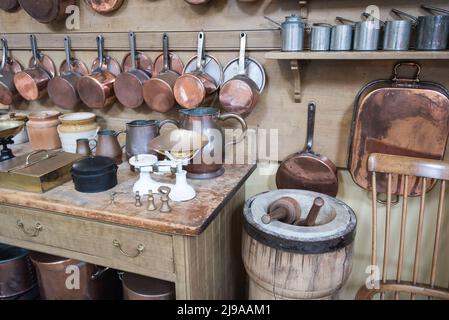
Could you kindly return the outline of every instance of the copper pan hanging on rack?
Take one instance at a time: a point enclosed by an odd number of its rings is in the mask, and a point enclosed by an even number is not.
[[[1,0],[0,3],[0,9],[7,11],[12,11],[18,8],[19,7],[19,3],[18,0]]]
[[[84,0],[85,3],[95,11],[99,13],[105,14],[106,13],[110,13],[119,9],[122,5],[124,1],[125,0]]]
[[[38,1],[34,0],[18,0],[23,9],[33,18],[39,22],[44,23],[51,23],[57,21],[63,20],[68,14],[66,12],[67,7],[71,5],[76,5],[76,0],[42,0]]]
[[[6,105],[10,105],[20,97],[20,95],[17,90],[14,83],[14,76],[16,72],[22,71],[22,66],[17,62],[12,59],[8,54],[8,44],[6,38],[1,38],[2,46],[2,58],[0,66],[0,104]]]

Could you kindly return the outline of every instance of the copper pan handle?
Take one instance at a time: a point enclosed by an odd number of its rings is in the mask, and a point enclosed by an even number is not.
[[[132,70],[136,70],[136,58],[137,54],[136,49],[136,36],[134,32],[129,32],[129,43],[131,58],[131,68]]]
[[[68,67],[68,72],[72,72],[73,71],[71,59],[71,39],[67,34],[64,38],[64,45],[66,58],[66,62]]]
[[[313,145],[314,134],[315,118],[316,110],[316,106],[315,102],[309,102],[308,106],[308,110],[307,117],[308,115],[307,122],[307,130],[306,145],[305,152],[309,152],[312,151]]]
[[[414,62],[401,62],[397,64],[396,64],[394,68],[394,75],[392,81],[395,82],[401,82],[399,81],[408,82],[413,82],[420,83],[421,66],[418,64]],[[399,72],[399,68],[403,66],[406,66],[415,67],[416,71],[415,75],[413,79],[399,78],[398,74]]]
[[[41,223],[37,222],[34,227],[34,228],[27,229],[24,224],[22,220],[17,220],[17,225],[20,230],[26,235],[30,237],[37,237],[39,234],[43,229],[43,227]]]
[[[198,45],[197,52],[196,71],[203,71],[204,67],[203,68],[204,49],[204,43],[205,35],[203,31],[202,31],[198,33]]]
[[[246,33],[242,32],[241,34],[240,32],[240,51],[239,55],[238,74],[241,75],[245,75],[246,71],[245,63],[246,47],[246,43],[247,37]]]
[[[169,53],[169,48],[168,35],[167,33],[163,33],[163,38],[162,36],[163,44],[163,68],[162,73],[169,71],[171,67],[171,63]]]
[[[33,54],[33,65],[35,68],[38,64],[39,59],[39,55],[37,47],[37,40],[35,35],[33,34],[31,35],[30,36],[30,41]]]
[[[239,143],[245,138],[247,130],[247,124],[244,118],[243,119],[240,115],[233,113],[225,113],[219,115],[218,119],[222,121],[225,121],[232,118],[232,119],[236,119],[240,124],[242,128],[242,133],[240,136],[236,137],[230,142],[225,145],[234,145]]]
[[[97,45],[97,52],[99,63],[99,64],[96,71],[99,72],[101,72],[103,67],[104,59],[104,39],[103,35],[98,35],[96,39]]]
[[[130,258],[136,258],[142,254],[145,248],[143,244],[140,244],[137,246],[136,253],[134,254],[127,253],[127,252],[123,250],[121,245],[119,241],[117,240],[113,240],[113,245],[117,248],[118,248],[121,253],[126,256]]]
[[[0,71],[2,71],[6,65],[7,58],[8,52],[8,44],[6,39],[2,37],[1,39],[2,47],[2,61],[0,67]]]

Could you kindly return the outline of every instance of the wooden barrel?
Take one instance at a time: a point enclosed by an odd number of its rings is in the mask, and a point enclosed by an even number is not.
[[[249,300],[270,299],[336,299],[340,290],[349,277],[352,267],[353,242],[356,228],[356,217],[352,209],[340,200],[318,193],[300,190],[277,190],[257,195],[249,199],[245,204],[244,213],[245,218],[242,245],[242,255],[245,268],[249,276]],[[316,197],[321,197],[325,202],[319,213],[315,226],[310,227],[290,225],[277,221],[265,225],[261,220],[262,216],[266,214],[268,206],[274,201],[283,197],[291,197],[297,200],[301,208],[301,220],[305,219]]]

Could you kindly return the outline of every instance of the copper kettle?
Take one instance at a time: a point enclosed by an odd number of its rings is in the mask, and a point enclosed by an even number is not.
[[[225,121],[229,119],[235,119],[240,123],[242,130],[241,135],[233,139],[229,144],[233,145],[242,141],[246,134],[247,128],[247,123],[240,115],[233,113],[221,113],[218,109],[211,107],[200,107],[193,109],[183,109],[179,112],[184,115],[183,119],[181,123],[181,128],[198,132],[204,134],[208,137],[210,142],[203,148],[202,152],[192,159],[191,163],[187,167],[188,177],[194,179],[209,179],[217,177],[224,173],[225,145],[225,138],[224,131],[218,121]]]

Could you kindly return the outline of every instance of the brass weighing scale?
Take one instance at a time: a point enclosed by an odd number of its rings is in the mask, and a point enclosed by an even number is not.
[[[8,120],[0,121],[0,144],[2,148],[0,156],[0,162],[2,162],[14,158],[14,156],[11,149],[7,146],[14,143],[13,137],[20,133],[23,128],[25,124],[23,121]]]

